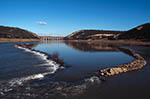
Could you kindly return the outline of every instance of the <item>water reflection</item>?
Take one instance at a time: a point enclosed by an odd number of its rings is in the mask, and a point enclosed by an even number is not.
[[[70,47],[76,50],[87,52],[93,52],[108,51],[120,51],[118,44],[117,46],[115,45],[104,43],[106,44],[101,43],[97,43],[83,42],[76,42],[68,41],[54,40],[49,40],[47,41],[42,41],[42,43],[47,44],[55,44],[59,45],[64,43],[65,44]]]
[[[11,98],[12,96],[15,97],[21,96],[22,97],[27,97],[27,95],[30,95],[30,97],[35,98],[35,96],[39,98],[44,96],[45,97],[52,98],[57,96],[61,94],[65,94],[67,96],[80,93],[86,89],[87,89],[90,84],[94,85],[98,82],[101,82],[97,76],[96,73],[98,69],[115,66],[119,64],[122,64],[127,63],[133,60],[133,57],[129,56],[127,50],[122,50],[118,46],[106,44],[92,43],[92,44],[88,42],[76,42],[54,41],[47,41],[45,42],[36,42],[33,46],[29,46],[34,49],[50,55],[52,56],[53,60],[58,61],[58,58],[63,59],[61,62],[62,64],[65,63],[69,64],[70,67],[63,70],[52,75],[47,75],[44,79],[30,80],[27,82],[25,82],[23,86],[15,87],[10,92],[6,93],[7,97]],[[44,66],[45,62],[40,58],[32,53],[24,52],[20,49],[16,49],[12,46],[15,44],[9,44],[6,46],[7,45],[2,45],[0,46],[6,49],[1,49],[1,74],[2,75],[1,79],[8,79],[8,77],[13,78],[23,78],[27,76],[27,77],[31,75],[44,73],[44,74],[50,71],[49,66]],[[2,85],[2,82],[0,88],[7,88],[7,83]],[[1,90],[0,95],[6,91]],[[14,72],[13,68],[18,70]],[[33,55],[36,58],[32,58]],[[6,64],[3,67],[2,64]],[[20,80],[14,80],[18,82]],[[8,91],[9,89],[9,83],[8,85]],[[24,44],[28,44],[29,43],[22,43]],[[15,77],[10,77],[13,75]],[[8,66],[6,63],[8,63],[9,62]]]
[[[57,77],[56,75],[56,80],[65,81],[74,81],[82,79],[87,76],[91,75],[101,68],[105,68],[115,66],[121,64],[127,63],[132,61],[134,58],[125,53],[121,50],[120,50],[119,46],[112,45],[106,44],[97,44],[99,43],[92,44],[94,43],[90,44],[89,42],[75,42],[57,41],[46,41],[48,42],[43,42],[38,45],[35,49],[38,50],[51,54],[56,52],[58,53],[60,58],[63,59],[64,59],[64,63],[68,64],[70,68],[68,68],[63,72],[56,73],[59,75]]]
[[[120,51],[118,46],[111,45],[107,44],[96,43],[84,42],[71,42],[65,41],[64,43],[70,47],[71,47],[77,50],[83,51],[87,52],[85,51],[89,52],[93,52],[106,51]]]

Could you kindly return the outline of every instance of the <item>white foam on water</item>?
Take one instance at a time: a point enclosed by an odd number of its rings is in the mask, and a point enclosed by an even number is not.
[[[42,59],[47,63],[41,65],[47,65],[47,67],[48,65],[47,70],[51,70],[50,71],[43,73],[36,74],[29,76],[16,79],[11,80],[9,83],[11,87],[15,86],[22,85],[24,81],[25,82],[30,80],[39,79],[43,79],[44,77],[45,76],[49,74],[52,74],[56,72],[59,68],[60,67],[61,69],[61,66],[55,62],[51,60],[46,59],[48,58],[48,56],[42,53],[35,51],[30,50],[30,49],[18,46],[14,46],[20,49],[22,49],[26,51],[27,52],[33,53],[41,57],[41,59]]]
[[[27,52],[33,53],[41,57],[41,59],[45,61],[46,63],[42,65],[46,65],[50,67],[47,68],[51,70],[51,73],[55,73],[59,68],[60,66],[61,68],[60,64],[58,64],[54,61],[46,59],[48,58],[48,56],[42,53],[35,51],[30,50],[30,49],[18,46],[16,46],[17,48],[25,50]]]
[[[34,79],[42,80],[46,75],[55,73],[59,67],[60,69],[61,67],[61,66],[55,62],[51,60],[48,60],[47,58],[48,56],[44,54],[39,52],[33,51],[29,49],[17,46],[17,48],[19,48],[25,50],[25,51],[33,53],[40,56],[42,59],[46,61],[46,64],[44,65],[48,65],[48,69],[52,69],[53,70],[48,72],[36,74],[29,76],[16,79],[14,79],[10,81],[9,80],[9,85],[10,87],[6,88],[8,89],[3,91],[6,92],[10,91],[12,87],[15,87],[23,85],[23,83],[28,81],[31,80],[36,80]],[[84,79],[83,82],[83,83],[75,85],[68,87],[63,87],[65,86],[58,87],[53,91],[58,92],[59,92],[59,91],[63,94],[67,96],[68,95],[77,95],[83,93],[88,87],[89,86],[94,85],[92,84],[97,84],[101,83],[101,81],[99,77],[97,76],[92,76],[92,77]],[[3,93],[1,92],[0,94],[2,95]],[[67,94],[68,93],[70,94]]]
[[[23,85],[23,83],[30,80],[39,79],[39,80],[43,79],[45,75],[51,74],[51,72],[49,72],[45,73],[35,74],[30,76],[19,78],[14,79],[10,80],[7,84],[6,82],[6,87],[5,87],[1,89],[0,88],[1,92],[0,90],[1,93],[0,93],[2,96],[3,92],[8,92],[13,90],[13,87],[15,87]]]
[[[13,87],[22,85],[24,82],[31,80],[39,79],[40,80],[44,78],[44,76],[49,75],[47,74],[52,74],[52,72],[45,72],[47,73],[42,73],[36,74],[29,76],[16,79],[14,79],[10,81],[9,82],[10,86]]]
[[[92,76],[92,77],[85,79],[85,82],[96,83],[100,83],[101,82],[100,78],[96,76]]]
[[[68,87],[64,86],[66,87],[63,86],[59,87],[54,90],[54,94],[55,92],[58,93],[62,93],[60,94],[65,95],[65,97],[75,96],[80,94],[84,93],[87,89],[96,84],[100,84],[101,82],[101,81],[100,77],[96,76],[91,76],[91,77],[84,79],[83,82],[79,83],[80,84],[75,84],[74,86],[74,84]]]

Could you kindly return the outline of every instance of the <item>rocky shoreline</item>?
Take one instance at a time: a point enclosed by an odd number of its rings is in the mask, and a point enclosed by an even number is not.
[[[122,50],[128,51],[129,55],[133,56],[135,59],[135,60],[127,64],[121,64],[121,65],[110,68],[107,68],[99,70],[101,76],[107,77],[116,75],[127,72],[141,69],[142,68],[146,65],[146,62],[143,57],[138,54],[133,52],[130,50],[122,49],[121,47],[121,51]]]

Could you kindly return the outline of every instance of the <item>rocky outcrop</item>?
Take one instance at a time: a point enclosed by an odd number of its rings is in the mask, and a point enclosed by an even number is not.
[[[127,72],[141,69],[142,68],[146,65],[146,62],[143,57],[142,58],[139,54],[133,53],[133,52],[129,50],[130,51],[130,55],[131,53],[135,59],[135,60],[127,64],[124,64],[110,68],[107,68],[99,70],[99,71],[101,75],[102,76],[103,76],[107,77],[116,75]]]

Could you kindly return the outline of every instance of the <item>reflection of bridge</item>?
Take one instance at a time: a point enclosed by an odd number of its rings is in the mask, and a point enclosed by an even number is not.
[[[40,40],[43,40],[41,41],[46,40],[63,40],[63,37],[59,37],[47,36],[40,36]]]

